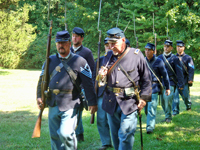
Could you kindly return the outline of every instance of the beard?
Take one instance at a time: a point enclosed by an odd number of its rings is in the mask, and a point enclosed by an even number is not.
[[[79,41],[75,42],[73,42],[73,44],[76,48],[77,47],[81,45],[81,42]]]

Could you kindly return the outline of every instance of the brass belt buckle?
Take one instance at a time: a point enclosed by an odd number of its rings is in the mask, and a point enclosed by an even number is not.
[[[54,89],[53,92],[55,95],[59,94],[60,92],[60,90],[58,89]]]
[[[113,88],[113,93],[120,93],[121,92],[121,88]]]

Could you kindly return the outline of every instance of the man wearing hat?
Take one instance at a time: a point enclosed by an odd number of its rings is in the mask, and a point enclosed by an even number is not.
[[[166,40],[164,44],[164,53],[158,56],[158,58],[162,59],[164,63],[167,70],[170,82],[170,95],[166,96],[165,94],[166,90],[163,90],[163,92],[161,98],[162,107],[165,113],[165,120],[162,122],[171,123],[172,117],[172,106],[173,96],[175,89],[175,88],[177,85],[180,90],[183,90],[184,84],[184,79],[181,65],[179,60],[177,56],[173,55],[171,51],[172,51],[173,47],[172,46],[173,42],[169,40]]]
[[[97,110],[97,104],[95,92],[94,87],[92,81],[90,68],[89,68],[86,60],[78,55],[74,55],[70,50],[71,43],[70,40],[70,34],[66,31],[57,32],[56,39],[56,45],[58,53],[49,57],[50,61],[49,66],[49,70],[48,95],[46,103],[47,103],[49,110],[48,121],[49,119],[49,127],[51,142],[51,148],[55,150],[55,149],[76,150],[77,148],[77,141],[75,133],[75,129],[77,122],[77,112],[80,105],[79,92],[81,91],[78,87],[81,83],[85,91],[87,97],[89,109],[93,115]],[[41,86],[42,78],[44,71],[44,66],[43,64],[42,72],[40,76],[37,88],[37,103],[39,108],[43,104],[41,98]],[[75,83],[72,82],[72,78],[71,75],[73,71],[76,77]]]
[[[194,64],[191,56],[187,55],[184,51],[185,49],[185,45],[183,41],[179,40],[176,41],[177,45],[176,46],[177,52],[176,56],[178,57],[181,63],[182,67],[182,69],[184,77],[184,87],[183,91],[179,91],[177,87],[174,95],[173,104],[173,114],[174,116],[178,114],[179,114],[179,92],[180,94],[181,95],[186,107],[186,110],[191,110],[191,101],[189,93],[189,86],[192,86],[193,82],[194,74]]]
[[[111,147],[112,147],[111,137],[110,134],[110,130],[108,122],[107,114],[102,108],[103,96],[105,89],[106,85],[103,86],[99,87],[98,87],[97,91],[97,95],[98,99],[97,102],[98,102],[97,119],[97,126],[101,141],[102,145],[102,147],[98,149],[100,150],[105,150]],[[109,43],[108,42],[106,37],[104,40],[105,56],[103,56],[99,58],[99,70],[103,64],[103,61],[104,57],[106,56],[108,51],[110,51]],[[97,61],[95,64],[95,67],[93,75],[93,81],[95,84],[96,74],[96,69]]]
[[[166,89],[165,94],[166,96],[170,95],[170,86],[168,74],[163,61],[159,58],[156,57],[154,53],[155,51],[155,45],[151,43],[147,43],[145,47],[145,53],[146,57],[147,65],[151,73],[152,81],[152,89],[151,102],[149,102],[147,103],[145,112],[147,116],[147,124],[146,131],[147,129],[147,134],[151,134],[155,128],[156,118],[157,104],[158,94],[159,96],[162,92],[163,88],[165,88]],[[164,84],[164,86],[163,87],[162,80]]]
[[[82,28],[78,27],[75,27],[72,32],[72,40],[73,44],[71,48],[70,48],[72,52],[83,57],[87,62],[90,68],[91,68],[91,72],[93,73],[94,69],[94,65],[95,65],[93,56],[91,50],[83,46],[82,43],[84,39],[84,34],[85,34]],[[84,130],[82,122],[82,111],[83,110],[79,111],[78,116],[79,121],[78,122],[78,126],[76,130],[76,134],[78,141],[84,141]],[[84,94],[84,90],[82,90],[83,92]],[[85,98],[87,98],[86,96]]]
[[[151,82],[150,73],[148,68],[144,57],[142,53],[139,49],[127,48],[125,41],[126,41],[124,33],[121,29],[117,28],[113,28],[107,31],[107,39],[111,49],[104,58],[104,64],[99,71],[99,77],[101,81],[106,80],[107,84],[104,94],[102,107],[108,114],[108,119],[111,130],[111,134],[115,150],[131,150],[133,146],[134,142],[134,135],[136,130],[137,124],[137,119],[138,111],[141,111],[146,104],[146,102],[151,100]],[[139,94],[139,90],[140,92],[140,97]]]

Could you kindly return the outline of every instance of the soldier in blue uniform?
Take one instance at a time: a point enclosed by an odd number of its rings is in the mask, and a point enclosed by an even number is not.
[[[110,134],[110,130],[108,122],[107,114],[102,108],[103,96],[105,89],[106,85],[99,87],[98,86],[97,93],[98,101],[97,99],[98,104],[97,119],[97,126],[101,141],[102,145],[102,147],[98,149],[100,150],[105,150],[111,147],[112,147],[111,137]],[[107,53],[110,49],[107,39],[106,37],[104,40],[105,55],[107,55]],[[99,70],[103,64],[104,55],[99,59]],[[95,67],[93,75],[93,81],[95,84],[96,74],[96,69],[97,61],[95,64]]]
[[[193,82],[194,74],[194,64],[191,56],[187,55],[184,51],[185,49],[185,45],[183,41],[179,40],[176,41],[177,44],[176,49],[177,49],[177,53],[176,55],[179,59],[181,63],[182,67],[182,69],[184,77],[184,87],[183,91],[180,91],[177,89],[176,90],[174,94],[173,105],[173,114],[174,116],[178,114],[179,114],[179,101],[180,103],[179,96],[179,91],[180,93],[180,95],[181,95],[186,107],[186,110],[191,110],[191,101],[189,93],[189,86],[192,86]]]
[[[72,36],[72,40],[73,44],[71,48],[70,48],[72,52],[83,57],[86,60],[90,67],[93,74],[94,65],[95,65],[93,56],[91,50],[87,48],[82,45],[82,41],[84,40],[84,34],[85,34],[82,28],[76,27],[73,29]],[[76,130],[76,134],[78,142],[79,141],[84,141],[84,134],[83,136],[84,130],[82,122],[82,111],[79,111],[78,117],[79,121],[78,122],[78,126]],[[82,90],[83,92],[84,94],[84,90]]]
[[[128,47],[132,47],[130,46],[130,42],[127,38],[126,41],[127,42],[125,42],[127,46]]]
[[[164,44],[164,53],[158,56],[158,58],[162,59],[165,64],[165,66],[167,70],[170,81],[170,95],[168,96],[165,95],[165,89],[163,92],[161,98],[162,107],[165,113],[165,120],[162,121],[164,122],[171,123],[172,117],[172,105],[173,97],[176,85],[181,90],[183,90],[184,84],[184,79],[181,65],[179,60],[177,56],[173,55],[171,51],[172,51],[173,47],[172,46],[173,42],[169,40],[166,40]]]
[[[148,68],[144,57],[142,53],[139,49],[127,48],[125,41],[125,37],[124,33],[121,29],[117,28],[113,28],[107,31],[108,42],[112,51],[110,50],[104,58],[104,65],[99,71],[99,79],[102,83],[108,82],[104,94],[102,107],[108,114],[108,118],[113,142],[115,150],[131,150],[133,146],[134,142],[134,135],[136,130],[137,124],[137,117],[138,111],[141,111],[146,104],[147,101],[151,101],[151,82],[150,73]],[[139,89],[140,91],[140,99],[139,96]]]
[[[151,43],[147,43],[145,47],[145,52],[147,64],[149,69],[151,73],[152,81],[152,89],[151,102],[148,102],[146,106],[145,112],[147,116],[147,124],[146,131],[147,129],[147,134],[151,134],[155,128],[156,119],[157,103],[158,95],[160,95],[164,89],[162,88],[166,88],[165,93],[166,96],[170,95],[170,86],[168,74],[163,61],[159,58],[156,57],[154,53],[155,51],[155,45]],[[162,83],[163,80],[164,86]]]
[[[49,89],[48,94],[47,103],[49,110],[48,118],[49,122],[49,127],[51,142],[51,148],[54,150],[77,150],[77,141],[75,133],[75,129],[77,122],[77,113],[79,109],[80,104],[79,93],[81,91],[79,87],[81,83],[84,89],[85,89],[85,93],[87,97],[89,109],[93,115],[97,110],[97,105],[96,96],[92,80],[91,70],[86,60],[78,55],[73,54],[70,50],[71,43],[70,40],[70,34],[66,31],[57,32],[56,39],[56,45],[58,53],[55,55],[50,56],[49,71],[49,75],[50,79],[48,83],[48,87]],[[42,71],[40,76],[37,88],[37,102],[38,106],[42,105],[41,94],[41,81],[44,70],[43,66]],[[78,85],[73,84],[72,79],[68,72],[66,68],[68,66],[75,75],[76,77],[75,83]]]

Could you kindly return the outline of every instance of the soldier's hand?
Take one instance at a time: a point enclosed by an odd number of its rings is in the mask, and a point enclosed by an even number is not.
[[[141,112],[141,110],[145,107],[146,103],[146,101],[142,99],[140,99],[139,102],[138,107],[138,111]]]
[[[166,96],[170,95],[170,89],[167,89],[165,93]]]
[[[97,105],[94,106],[89,106],[89,112],[90,110],[91,114],[94,114],[96,111],[97,113],[98,107]]]
[[[41,98],[37,98],[37,104],[39,109],[41,109],[43,107],[43,103]]]
[[[183,90],[183,88],[179,88],[179,90]]]
[[[188,81],[188,84],[192,84],[194,82],[192,81]]]

